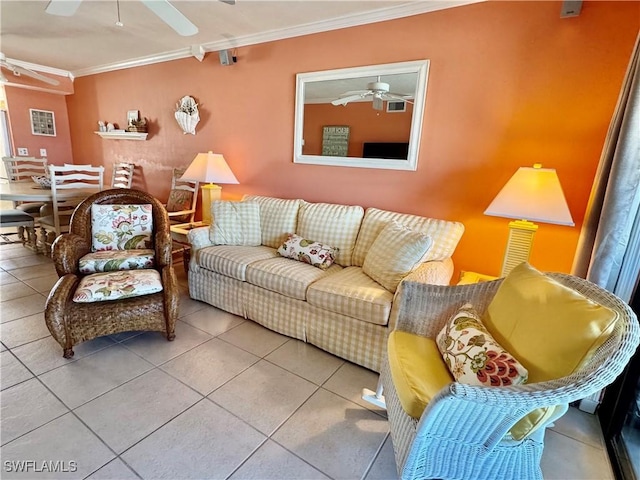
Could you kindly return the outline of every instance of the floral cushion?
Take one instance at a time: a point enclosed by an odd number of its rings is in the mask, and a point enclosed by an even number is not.
[[[171,189],[167,202],[166,207],[167,212],[177,212],[192,209],[193,195],[192,191],[181,189]],[[181,223],[189,222],[191,219],[191,213],[187,214],[175,216],[171,216],[171,221],[177,221]]]
[[[73,301],[77,303],[88,303],[104,301],[109,301],[138,296],[151,294],[159,292],[163,290],[160,275],[158,271],[151,269],[143,269],[145,270],[123,271],[91,274],[82,278],[73,296]]]
[[[133,205],[99,205],[93,204],[91,208],[92,242],[92,251],[143,249],[152,248],[152,239],[153,225],[151,204]]]
[[[338,249],[312,240],[305,239],[295,234],[289,234],[287,240],[278,248],[277,253],[283,257],[289,258],[309,264],[324,270],[328,269],[333,263],[338,252]]]
[[[507,386],[524,384],[528,376],[527,370],[511,355],[502,348],[493,338],[482,323],[479,316],[471,304],[465,304],[448,320],[436,338],[438,348],[454,378],[461,383],[489,386]]]
[[[93,252],[83,256],[79,261],[79,272],[83,274],[88,274],[102,272],[151,268],[155,267],[155,254],[154,250],[148,249],[138,249],[134,250],[113,250]]]
[[[421,232],[412,230],[393,220],[391,220],[378,235],[366,255],[362,268],[364,273],[388,290],[394,294],[401,280],[421,264],[433,243],[431,237]]]

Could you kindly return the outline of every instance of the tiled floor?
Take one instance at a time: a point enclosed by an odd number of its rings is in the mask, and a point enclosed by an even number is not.
[[[167,478],[296,479],[397,479],[385,413],[359,399],[361,387],[375,388],[377,374],[298,341],[280,335],[188,297],[184,272],[178,267],[182,294],[176,341],[168,342],[158,333],[128,333],[95,339],[76,346],[74,360],[65,360],[58,344],[51,338],[42,318],[46,295],[57,279],[51,261],[16,245],[0,246],[1,434],[2,478],[21,477],[15,471],[19,461],[34,461],[24,478],[80,478],[105,479]],[[543,465],[545,479],[613,479],[596,418],[573,409],[547,434]],[[33,472],[57,467],[75,472],[49,474]]]

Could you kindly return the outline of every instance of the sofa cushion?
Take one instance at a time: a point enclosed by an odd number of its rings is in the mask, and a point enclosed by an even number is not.
[[[305,238],[313,239],[324,244],[330,245],[338,249],[335,262],[343,266],[350,266],[352,254],[364,212],[363,207],[323,203],[313,203],[301,202],[296,233]]]
[[[212,202],[211,210],[212,218],[212,223],[210,229],[210,241],[215,245],[253,246],[257,246],[261,245],[261,238],[259,204],[251,201],[242,201],[244,202],[216,200]]]
[[[275,249],[264,246],[234,246],[221,245],[202,248],[197,251],[196,260],[200,267],[244,282],[246,278],[246,270],[248,265],[257,261],[276,257],[280,258],[277,254]]]
[[[260,206],[260,215],[262,244],[273,248],[277,248],[286,240],[288,233],[296,232],[298,214],[299,206],[302,201],[297,199],[284,199],[253,195],[245,195],[242,201],[256,201]]]
[[[436,344],[433,339],[394,329],[389,335],[387,346],[388,358],[391,376],[403,409],[410,416],[416,419],[420,418],[426,406],[439,391],[454,381],[441,356]],[[473,421],[473,419],[462,419],[459,421]]]
[[[382,210],[374,208],[367,208],[353,253],[353,265],[362,266],[373,243],[386,224],[393,220],[411,229],[430,236],[433,241],[433,245],[423,261],[442,260],[451,257],[464,231],[464,226],[460,223]]]
[[[92,251],[109,250],[141,249],[152,248],[153,221],[151,204],[131,205],[125,205],[109,204],[105,205],[93,204],[91,208]]]
[[[517,360],[496,342],[481,321],[479,316],[472,304],[465,304],[448,320],[436,337],[437,345],[448,367],[456,381],[468,384],[500,387],[505,386],[518,385],[526,383],[528,372]]]
[[[312,283],[327,276],[332,276],[343,268],[335,264],[326,270],[322,270],[305,263],[286,258],[278,257],[254,262],[247,266],[246,273],[246,281],[249,283],[283,295],[301,300],[306,300],[307,290]]]
[[[311,305],[366,322],[378,325],[387,325],[394,295],[378,284],[365,274],[360,267],[348,267],[336,273],[318,280],[310,286],[307,292],[307,300]]]
[[[412,230],[393,220],[386,225],[373,243],[366,257],[362,268],[363,272],[394,294],[398,285],[404,277],[420,265],[432,245],[432,240],[428,235]]]
[[[73,301],[77,303],[88,303],[104,301],[109,301],[151,294],[159,292],[163,290],[161,279],[158,271],[151,269],[144,269],[142,270],[124,271],[101,273],[96,273],[82,277],[74,294]]]
[[[529,384],[556,379],[570,374],[580,367],[611,334],[618,318],[617,313],[588,299],[576,291],[557,282],[526,263],[522,263],[513,269],[502,282],[483,317],[483,322],[498,343],[517,358],[529,371]]]
[[[303,238],[295,234],[290,234],[285,242],[277,250],[278,254],[284,257],[312,265],[323,270],[328,269],[334,263],[337,252],[336,248],[317,242]]]
[[[155,264],[155,251],[150,249],[137,249],[133,250],[113,250],[92,252],[81,257],[78,264],[79,272],[83,274],[123,270],[130,270],[148,268],[153,268]]]

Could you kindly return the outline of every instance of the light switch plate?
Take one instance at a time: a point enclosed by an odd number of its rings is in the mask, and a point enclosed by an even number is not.
[[[27,148],[18,148],[17,151],[19,156],[27,156],[29,155],[28,150]]]
[[[43,157],[47,157],[47,150],[45,148],[41,148],[40,151],[40,156]]]

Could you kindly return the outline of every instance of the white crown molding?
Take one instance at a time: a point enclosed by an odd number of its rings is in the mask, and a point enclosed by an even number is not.
[[[10,63],[21,67],[29,70],[33,70],[42,73],[46,73],[68,78],[69,78],[73,81],[75,76],[69,71],[47,66],[26,62],[19,60],[10,58],[6,58],[6,61]]]
[[[212,52],[231,48],[235,48],[339,29],[390,20],[487,1],[485,0],[415,0],[398,6],[389,7],[366,13],[353,14],[328,20],[324,20],[303,25],[247,35],[239,37],[201,44],[199,47],[205,52]],[[181,49],[119,62],[74,71],[73,76],[78,77],[85,76],[186,58],[193,56],[192,47],[187,47]]]

